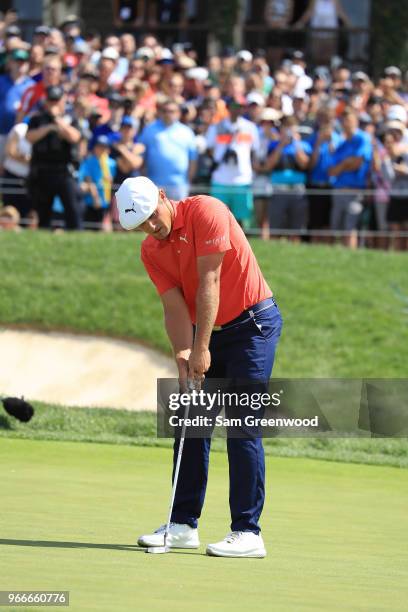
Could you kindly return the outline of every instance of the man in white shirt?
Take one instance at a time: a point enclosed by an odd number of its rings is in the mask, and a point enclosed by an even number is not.
[[[259,147],[259,135],[256,125],[242,116],[244,110],[245,100],[231,97],[227,102],[230,117],[210,127],[207,133],[207,145],[213,157],[214,167],[211,178],[211,195],[225,202],[230,208],[235,217],[240,223],[251,216],[253,208],[252,182],[253,178],[252,160]]]

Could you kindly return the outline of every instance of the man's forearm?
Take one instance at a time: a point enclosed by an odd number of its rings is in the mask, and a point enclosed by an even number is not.
[[[193,344],[193,328],[189,317],[184,316],[184,313],[167,312],[165,315],[165,326],[167,334],[173,349],[174,355],[177,362],[177,356],[186,351],[191,351]]]
[[[211,335],[213,329],[219,306],[219,294],[220,290],[219,277],[211,274],[201,281],[197,291],[196,301],[197,309],[197,325],[194,343],[194,347],[200,349],[208,349]]]
[[[68,124],[61,123],[58,124],[60,136],[65,140],[72,144],[78,143],[81,137],[81,132],[74,127]]]
[[[56,129],[54,124],[48,124],[37,128],[28,130],[26,138],[31,145],[35,144],[39,141],[47,136],[51,131]]]

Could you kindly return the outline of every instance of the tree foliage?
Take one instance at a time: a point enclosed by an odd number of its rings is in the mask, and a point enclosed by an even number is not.
[[[383,68],[388,65],[395,65],[400,66],[404,70],[408,69],[408,15],[406,2],[401,2],[401,0],[373,0],[372,5],[372,66],[374,73],[380,73]]]
[[[208,0],[210,32],[216,37],[222,46],[228,46],[233,44],[233,32],[237,19],[240,0]]]

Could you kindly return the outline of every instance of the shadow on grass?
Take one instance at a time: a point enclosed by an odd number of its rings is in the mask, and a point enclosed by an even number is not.
[[[0,538],[0,545],[17,546],[40,547],[63,548],[80,548],[111,550],[117,550],[141,552],[146,553],[146,548],[136,545],[95,543],[83,542],[57,541],[29,540],[6,539]],[[194,551],[180,550],[175,550],[171,550],[171,554],[202,554]]]

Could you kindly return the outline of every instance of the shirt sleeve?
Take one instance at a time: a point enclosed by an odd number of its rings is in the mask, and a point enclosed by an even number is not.
[[[89,176],[88,167],[88,160],[86,157],[81,163],[79,167],[78,174],[78,179],[80,183],[85,181],[85,179]]]
[[[212,150],[215,146],[216,142],[216,133],[217,135],[216,127],[215,125],[211,125],[208,129],[206,135],[207,147]]]
[[[189,146],[189,160],[192,161],[196,160],[198,157],[197,147],[194,132],[191,130]]]
[[[197,256],[203,256],[216,253],[222,253],[231,249],[230,236],[230,228],[231,214],[225,204],[215,198],[207,196],[203,196],[194,211],[193,223],[195,230],[194,236]]]
[[[138,136],[137,138],[137,142],[142,144],[146,146],[147,145],[146,132],[146,128],[144,128]]]
[[[256,126],[254,126],[252,132],[253,139],[252,142],[251,146],[251,150],[256,153],[259,151],[260,145],[259,132]]]
[[[277,147],[279,145],[279,141],[273,140],[269,143],[267,153],[268,155],[272,153]]]
[[[38,128],[40,125],[40,119],[38,115],[33,115],[30,119],[28,125],[28,131],[34,129]]]
[[[358,157],[362,157],[364,159],[369,159],[371,155],[371,148],[370,144],[367,139],[363,138],[364,137],[359,137],[355,144],[355,148],[352,154],[352,156]]]
[[[178,286],[177,282],[168,275],[155,264],[151,259],[148,254],[144,244],[142,242],[141,254],[141,258],[145,268],[159,295],[163,294],[167,291],[173,288]]]

